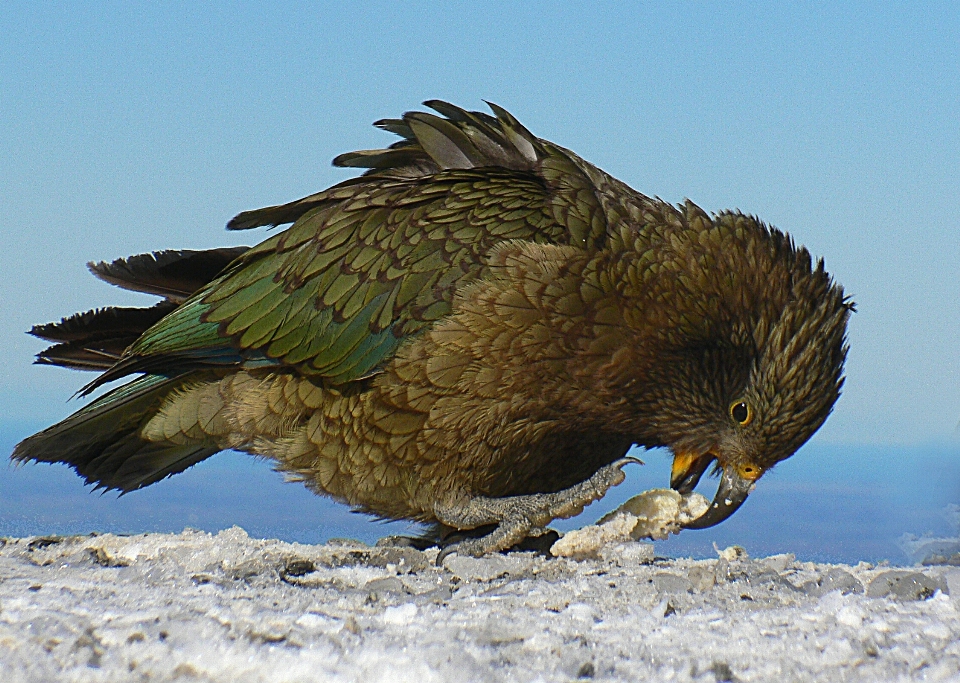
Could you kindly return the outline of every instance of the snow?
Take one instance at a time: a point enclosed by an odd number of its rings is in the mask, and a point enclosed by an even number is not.
[[[949,504],[944,512],[951,524],[958,532],[955,537],[947,538],[940,538],[927,535],[920,537],[906,533],[900,540],[899,545],[906,554],[918,564],[947,564],[956,566],[960,565],[960,506],[953,504]]]
[[[813,564],[787,554],[755,559],[739,548],[723,549],[715,560],[655,559],[651,545],[632,541],[604,545],[596,558],[576,559],[515,552],[482,558],[449,556],[436,567],[437,551],[339,541],[310,545],[255,539],[236,527],[214,534],[185,529],[181,534],[111,535],[8,539],[0,549],[0,669],[3,681],[385,681],[569,681],[573,680],[736,681],[957,680],[960,675],[960,568]]]

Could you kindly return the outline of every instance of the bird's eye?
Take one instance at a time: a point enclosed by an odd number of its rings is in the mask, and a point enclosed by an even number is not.
[[[749,405],[743,401],[738,401],[731,405],[730,410],[731,417],[741,426],[746,426],[752,420],[753,412]]]

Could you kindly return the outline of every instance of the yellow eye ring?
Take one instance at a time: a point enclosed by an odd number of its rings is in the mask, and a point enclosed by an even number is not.
[[[746,402],[741,400],[742,401],[735,401],[730,407],[730,414],[733,420],[741,426],[747,426],[753,420],[753,411],[750,405]]]

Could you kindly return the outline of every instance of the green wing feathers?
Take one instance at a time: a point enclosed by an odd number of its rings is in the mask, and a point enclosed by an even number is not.
[[[600,172],[568,151],[532,135],[506,111],[491,104],[494,115],[467,111],[441,101],[428,101],[435,113],[414,112],[376,123],[401,139],[386,149],[353,152],[336,157],[334,165],[364,169],[364,174],[292,203],[241,213],[227,224],[230,230],[291,224],[255,247],[160,252],[90,266],[95,275],[112,284],[164,298],[150,308],[93,310],[31,331],[56,344],[38,357],[38,362],[104,371],[80,393],[87,394],[106,383],[139,372],[143,376],[107,394],[59,424],[22,442],[13,458],[68,463],[89,481],[126,491],[147,485],[204,459],[220,448],[197,431],[197,439],[160,439],[150,421],[178,388],[214,373],[221,378],[248,368],[270,368],[303,376],[320,386],[341,386],[367,379],[390,362],[403,342],[449,314],[457,291],[489,273],[488,255],[499,243],[512,242],[555,244],[591,250],[603,245],[621,210],[605,199]]]
[[[543,210],[542,188],[532,180],[464,171],[448,173],[428,186],[395,181],[379,185],[352,199],[311,210],[264,249],[256,249],[246,259],[246,266],[230,274],[202,297],[209,309],[203,319],[221,324],[221,331],[245,351],[259,350],[268,358],[337,384],[364,378],[392,355],[401,341],[448,313],[457,287],[481,274],[485,253],[497,242],[510,239],[555,240],[563,235]]]

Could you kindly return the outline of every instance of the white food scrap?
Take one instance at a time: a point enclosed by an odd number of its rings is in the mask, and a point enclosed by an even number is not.
[[[709,506],[709,501],[698,493],[682,495],[671,489],[653,489],[640,494],[628,500],[616,510],[603,517],[597,524],[568,532],[551,547],[551,553],[555,556],[578,558],[596,557],[601,549],[607,544],[644,539],[665,540],[671,533],[679,533],[682,526],[703,514]]]

